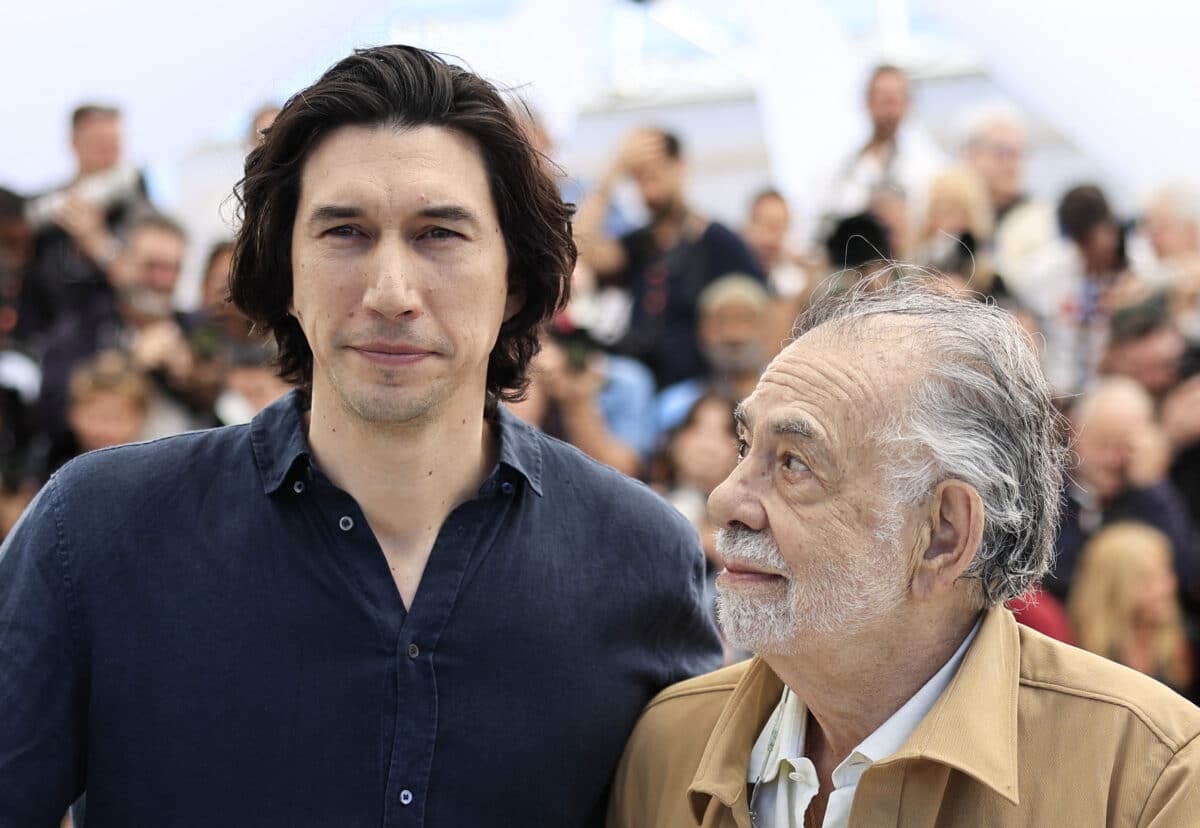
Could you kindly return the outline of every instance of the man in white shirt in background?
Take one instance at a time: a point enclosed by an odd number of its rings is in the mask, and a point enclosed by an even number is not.
[[[871,136],[865,145],[855,151],[840,167],[824,209],[824,234],[828,232],[837,220],[870,210],[877,195],[882,191],[903,196],[909,217],[923,215],[929,183],[943,165],[943,158],[935,146],[921,133],[905,128],[904,124],[910,109],[910,87],[907,75],[898,67],[885,64],[874,68],[867,85],[866,106],[871,124]]]

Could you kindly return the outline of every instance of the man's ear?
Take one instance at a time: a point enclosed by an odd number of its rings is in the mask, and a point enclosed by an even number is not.
[[[927,541],[923,554],[916,562],[912,580],[912,594],[919,600],[928,600],[942,596],[953,588],[956,581],[971,564],[981,544],[984,522],[984,505],[978,491],[971,485],[959,480],[948,480],[941,483],[934,492],[930,506],[928,530],[922,533],[922,541]]]
[[[504,324],[511,320],[524,307],[526,299],[525,295],[521,293],[510,291],[507,297],[503,320]]]

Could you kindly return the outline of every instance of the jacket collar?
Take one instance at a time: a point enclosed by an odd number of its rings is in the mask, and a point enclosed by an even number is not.
[[[1013,803],[1018,803],[1017,730],[1017,699],[1020,667],[1018,626],[1010,611],[998,606],[987,612],[976,636],[952,681],[898,752],[876,763],[872,769],[915,757],[949,766],[979,781]],[[783,685],[779,678],[761,658],[755,658],[744,672],[717,721],[687,793],[697,821],[701,820],[711,798],[715,797],[736,813],[746,811],[747,769],[751,748],[781,696]]]
[[[311,459],[303,418],[307,407],[305,397],[293,390],[255,416],[250,425],[251,442],[265,493],[272,494],[294,476],[298,467],[305,467]],[[537,432],[501,405],[493,422],[499,435],[499,462],[519,473],[538,496],[542,494],[542,452]]]

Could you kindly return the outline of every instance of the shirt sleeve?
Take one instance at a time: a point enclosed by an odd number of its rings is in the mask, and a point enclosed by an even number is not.
[[[1159,776],[1150,794],[1137,824],[1146,828],[1182,828],[1195,826],[1200,809],[1200,736],[1195,736],[1175,754]]]
[[[675,553],[678,563],[671,567],[663,567],[663,571],[680,574],[678,579],[663,584],[664,592],[660,600],[661,614],[657,625],[658,645],[665,671],[660,689],[676,682],[715,670],[722,666],[723,650],[714,620],[711,597],[708,593],[705,576],[705,559],[698,532],[679,514],[678,521],[683,526]]]
[[[0,548],[0,712],[0,826],[55,827],[84,787],[85,700],[78,633],[71,616],[71,584],[68,578],[56,479],[52,479],[42,490]]]

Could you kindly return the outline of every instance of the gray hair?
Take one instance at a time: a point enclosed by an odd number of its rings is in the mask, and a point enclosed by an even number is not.
[[[893,464],[889,471],[893,502],[900,507],[924,501],[941,481],[958,478],[975,488],[983,502],[985,515],[982,542],[963,577],[979,580],[985,607],[1020,596],[1046,574],[1052,562],[1067,451],[1065,422],[1052,403],[1052,395],[1029,337],[1012,315],[994,305],[951,294],[940,281],[893,266],[884,287],[877,277],[849,291],[821,296],[797,323],[797,337],[818,329],[855,343],[872,334],[891,339],[898,333],[913,345],[920,373],[907,404],[889,416],[874,435]],[[897,325],[879,326],[880,321],[890,317]]]
[[[1174,217],[1185,223],[1200,227],[1200,189],[1191,182],[1183,180],[1176,180],[1162,184],[1150,193],[1143,203],[1145,209],[1158,205],[1165,206]]]

